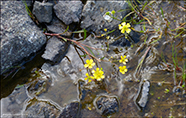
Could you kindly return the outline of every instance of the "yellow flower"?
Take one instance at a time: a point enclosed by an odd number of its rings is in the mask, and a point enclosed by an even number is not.
[[[107,30],[105,27],[104,31],[106,32]]]
[[[86,63],[88,63],[83,66],[86,68],[87,68],[87,67],[91,69],[95,64],[92,59],[88,60],[87,58]]]
[[[122,74],[126,74],[124,73],[128,71],[127,70],[126,66],[120,66],[119,69],[121,70],[119,70]]]
[[[97,70],[92,70],[92,72],[95,80],[96,79],[99,81],[101,81],[102,78],[103,80],[105,76],[104,75],[103,76],[104,72],[98,68],[95,69]]]
[[[127,60],[125,55],[120,57],[122,58],[118,61],[121,63],[126,64],[127,61],[128,63],[128,58]]]
[[[87,72],[86,74],[86,78],[84,79],[89,81],[87,82],[91,82],[92,80],[93,78],[94,80],[93,76],[90,76]]]
[[[121,31],[121,33],[125,33],[125,31],[129,34],[131,30],[130,28],[130,24],[128,22],[126,25],[126,22],[122,22],[124,23],[119,24],[119,28]]]

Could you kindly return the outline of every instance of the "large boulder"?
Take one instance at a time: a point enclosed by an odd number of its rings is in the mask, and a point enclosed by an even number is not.
[[[0,30],[1,36],[1,46],[0,50],[1,56],[1,74],[7,71],[12,67],[15,66],[15,63],[19,62],[24,58],[29,56],[30,54],[35,52],[41,49],[41,47],[45,44],[46,40],[45,36],[42,32],[35,24],[28,15],[23,2],[21,1],[1,1],[1,32]]]

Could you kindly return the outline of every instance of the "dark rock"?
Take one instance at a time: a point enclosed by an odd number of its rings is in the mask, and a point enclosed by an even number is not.
[[[117,112],[118,112],[119,108],[119,102],[116,97],[112,96],[104,95],[102,95],[98,97],[94,100],[94,105],[99,113],[102,115],[107,116],[111,115]]]
[[[80,19],[83,6],[82,2],[80,1],[59,1],[58,4],[57,3],[54,7],[54,11],[57,17],[67,25],[71,24],[73,22],[79,22],[79,18]]]
[[[33,9],[33,13],[36,17],[40,23],[46,22],[44,23],[50,23],[52,20],[52,10],[53,4],[51,3],[42,3],[44,2],[40,3],[42,2],[35,1]]]
[[[0,51],[1,55],[1,74],[8,71],[10,67],[14,66],[17,62],[21,61],[24,57],[28,57],[31,53],[34,53],[40,49],[45,44],[46,40],[45,36],[34,23],[28,15],[25,8],[24,3],[21,1],[2,1],[1,4],[1,32],[0,30],[1,38],[1,47]]]
[[[54,17],[51,23],[50,24],[46,24],[48,32],[49,31],[55,33],[63,33],[67,28],[64,23],[63,23],[54,16]],[[71,35],[70,30],[69,30],[62,35],[64,35],[70,37]]]
[[[114,16],[116,16],[120,19],[121,19],[126,15],[128,11],[125,9],[128,9],[128,5],[126,1],[102,1],[88,0],[85,5],[83,9],[82,14],[81,28],[85,28],[89,31],[93,31],[97,34],[100,33],[98,34],[102,33],[104,28],[106,28],[110,31],[114,29],[118,29],[118,24],[122,21],[120,21],[113,19],[113,20],[108,18],[105,14],[106,12],[114,10],[117,11],[123,9],[127,11],[121,12],[116,12]]]
[[[74,118],[79,116],[80,114],[80,103],[78,102],[73,102],[71,103],[65,107],[59,117],[60,118]]]
[[[44,48],[46,49],[43,55],[42,56],[44,59],[52,61],[53,63],[57,63],[60,62],[65,55],[68,48],[68,44],[65,42],[60,41],[58,38],[54,37],[52,37],[47,43],[46,47]]]

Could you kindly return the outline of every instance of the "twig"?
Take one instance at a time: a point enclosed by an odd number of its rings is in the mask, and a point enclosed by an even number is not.
[[[60,34],[50,34],[50,33],[44,33],[45,35],[48,35],[48,36],[57,36],[59,38],[63,39],[63,40],[65,39],[74,43],[77,44],[79,46],[86,52],[90,59],[92,57],[92,58],[95,58],[98,62],[101,62],[102,61],[89,53],[82,45],[84,45],[85,46],[85,44],[82,44],[82,43],[76,41],[68,38],[64,38],[64,37],[60,36]],[[88,46],[88,47],[90,47]],[[86,45],[87,46],[87,45]]]

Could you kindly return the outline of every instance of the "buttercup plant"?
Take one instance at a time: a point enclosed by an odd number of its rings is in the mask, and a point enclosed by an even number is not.
[[[91,74],[89,75],[90,74],[86,73],[86,78],[83,79],[88,80],[88,82],[90,82],[95,79],[95,80],[100,81],[105,78],[104,71],[103,73],[102,68],[100,69],[101,68],[96,68],[96,70],[93,69],[94,70],[91,70]],[[89,60],[88,58],[86,61],[86,65],[85,63],[84,66],[85,68],[89,67],[87,68],[90,69],[94,68],[93,67],[95,64],[92,59]]]
[[[86,61],[86,65],[85,63],[84,66],[85,68],[92,69],[90,72],[91,74],[86,73],[86,78],[84,78],[84,80],[88,80],[88,82],[94,81],[95,80],[100,81],[105,78],[105,76],[102,68],[98,68],[98,67],[95,69],[93,69],[93,67],[95,64],[92,59],[89,60],[88,58]],[[118,61],[123,64],[125,65],[123,66],[119,66],[119,73],[120,71],[123,75],[124,74],[128,71],[126,66],[125,66],[128,61],[128,58],[127,60],[126,55],[120,57],[122,58]]]
[[[92,55],[82,46],[84,46],[90,49],[89,50],[93,49],[97,49],[92,47],[91,47],[80,42],[67,38],[61,36],[63,33],[57,34],[44,33],[45,35],[50,36],[55,36],[61,39],[66,42],[68,41],[72,42],[72,44],[76,45],[79,49],[80,47],[85,54],[86,52],[86,54],[82,56],[86,57],[87,54],[89,56],[89,59],[87,59],[85,64],[84,65],[85,68],[90,70],[85,75],[87,76],[83,79],[89,82],[94,81],[100,81],[104,79],[105,77],[103,69],[98,67],[94,68],[95,64],[96,63],[92,60],[95,59],[99,64],[101,61],[105,61],[103,59],[99,59],[94,56],[94,54]],[[122,23],[117,26],[119,26],[118,29],[122,31],[120,32],[126,35],[125,36],[130,33],[132,28],[131,27],[129,23],[123,22]],[[125,55],[120,57],[122,58],[118,61],[123,64],[125,65],[121,66],[117,66],[119,69],[119,73],[120,71],[123,75],[124,74],[128,71],[126,65],[126,64],[128,61],[128,60]],[[105,34],[102,34],[101,37],[106,36],[106,39],[109,40],[110,38],[111,37],[107,35],[115,31],[115,29],[110,31],[107,30],[109,29],[104,28]],[[73,33],[84,33],[84,40],[86,37],[86,31],[84,28],[83,30],[72,32]],[[114,10],[111,12],[112,16],[111,16],[113,19],[120,20],[115,17],[114,16],[115,12]],[[69,27],[68,26],[64,33],[66,32],[67,31]],[[107,49],[109,46],[108,41],[107,43]],[[111,60],[110,62],[114,64]],[[100,37],[98,36],[97,36],[95,37]]]

